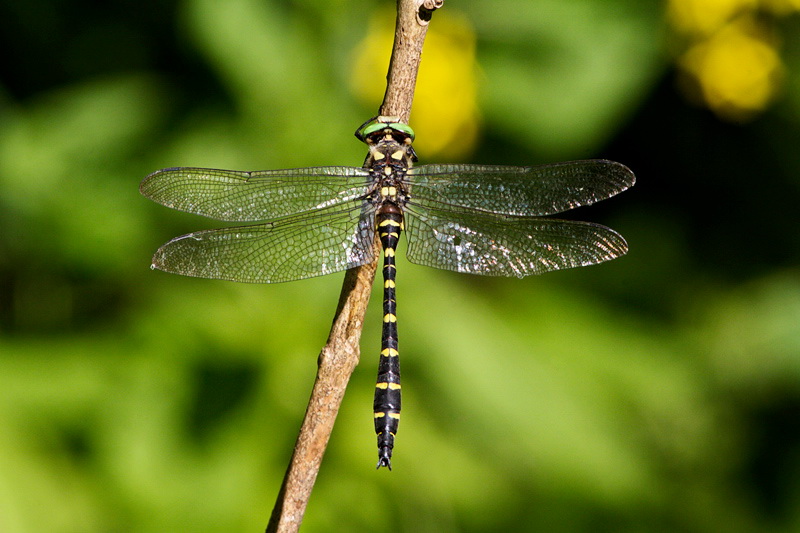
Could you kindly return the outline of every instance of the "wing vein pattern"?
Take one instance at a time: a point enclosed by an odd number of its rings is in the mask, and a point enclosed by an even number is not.
[[[171,208],[223,221],[238,222],[264,221],[346,204],[363,196],[371,176],[364,168],[331,166],[247,172],[185,167],[160,170],[148,176],[140,185],[140,192],[150,199]]]
[[[497,166],[489,165],[457,165],[438,164],[417,166],[409,170],[411,203],[427,207],[442,207],[449,206],[505,215],[520,216],[543,216],[560,213],[581,206],[589,205],[617,194],[632,186],[635,180],[633,173],[622,164],[605,160],[584,160],[530,167]]]

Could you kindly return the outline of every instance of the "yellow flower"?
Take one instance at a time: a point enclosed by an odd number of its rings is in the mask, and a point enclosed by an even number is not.
[[[456,159],[466,155],[475,145],[478,130],[477,83],[474,31],[464,18],[450,10],[435,13],[428,31],[424,46],[414,99],[410,123],[416,134],[415,147],[422,157],[429,160],[435,158]],[[352,91],[368,105],[379,105],[385,89],[385,77],[391,52],[394,32],[394,18],[392,13],[381,11],[372,18],[366,38],[357,46],[352,78]]]
[[[669,0],[667,12],[672,23],[679,31],[689,34],[702,34],[707,35],[716,31],[740,13],[751,12],[757,9],[759,0]]]
[[[708,39],[700,41],[689,49],[680,61],[680,66],[696,80],[703,99],[711,109],[720,115],[730,119],[739,120],[745,119],[765,108],[775,95],[783,74],[783,64],[766,30],[748,18],[741,18],[727,25]]]

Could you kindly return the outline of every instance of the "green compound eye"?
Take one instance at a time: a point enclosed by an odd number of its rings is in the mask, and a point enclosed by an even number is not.
[[[387,117],[379,116],[364,123],[355,133],[356,137],[363,142],[366,142],[367,137],[375,133],[388,128],[402,134],[407,136],[413,141],[415,137],[413,130],[407,125],[398,121],[398,117]]]
[[[364,140],[368,136],[372,134],[385,128],[386,125],[376,120],[373,120],[360,128],[356,133],[356,135],[359,139]]]
[[[398,122],[395,122],[388,125],[388,127],[408,135],[411,139],[413,141],[415,137],[415,134],[412,128],[406,124]]]

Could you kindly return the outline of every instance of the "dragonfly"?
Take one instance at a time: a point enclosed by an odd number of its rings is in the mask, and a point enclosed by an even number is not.
[[[625,165],[607,160],[585,160],[526,167],[466,164],[431,164],[415,166],[414,131],[397,117],[378,116],[359,126],[354,135],[369,148],[363,167],[330,166],[258,171],[238,171],[185,167],[165,168],[148,175],[140,184],[140,194],[164,206],[222,221],[248,224],[193,232],[170,240],[156,251],[151,263],[154,269],[189,276],[253,283],[288,282],[342,271],[371,263],[382,254],[383,296],[382,340],[373,408],[378,448],[377,468],[390,467],[400,417],[401,393],[396,301],[396,251],[401,233],[406,233],[408,262],[451,271],[487,276],[520,277],[604,262],[624,255],[628,249],[625,239],[613,229],[594,223],[550,218],[556,214],[612,197],[634,185],[636,176]]]

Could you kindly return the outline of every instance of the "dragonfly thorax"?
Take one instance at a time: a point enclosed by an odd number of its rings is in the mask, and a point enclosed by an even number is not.
[[[389,203],[403,208],[407,200],[407,181],[406,174],[416,158],[410,144],[400,144],[392,138],[388,138],[370,146],[370,151],[363,167],[370,171],[372,182],[372,194],[373,202],[377,207]]]

